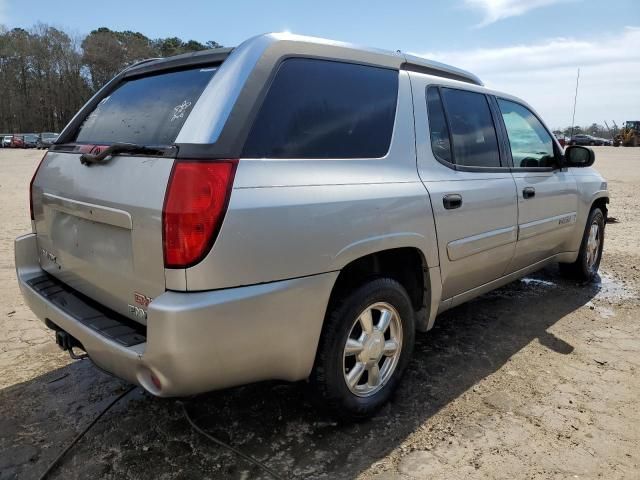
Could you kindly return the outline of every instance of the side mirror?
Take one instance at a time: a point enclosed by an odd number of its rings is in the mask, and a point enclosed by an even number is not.
[[[567,147],[564,154],[564,166],[569,167],[588,167],[594,164],[595,158],[595,154],[592,149],[582,146],[576,146]]]

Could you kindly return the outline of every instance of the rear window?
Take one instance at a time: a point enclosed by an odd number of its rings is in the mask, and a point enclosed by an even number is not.
[[[145,145],[164,145],[173,143],[192,109],[206,86],[215,73],[216,68],[198,68],[159,74],[125,81],[99,103],[97,107],[89,114],[80,127],[75,142],[106,144],[121,142],[133,143]]]
[[[253,158],[375,158],[383,157],[388,151],[393,131],[398,91],[398,72],[394,70],[318,59],[292,58],[284,61],[279,68],[252,127],[245,145],[243,156]]]

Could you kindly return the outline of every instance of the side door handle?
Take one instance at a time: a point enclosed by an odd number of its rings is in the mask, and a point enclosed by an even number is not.
[[[535,195],[535,188],[531,187],[527,187],[523,189],[523,198],[526,199],[533,198]]]
[[[443,204],[444,208],[449,210],[458,208],[462,206],[462,199],[461,195],[457,194],[448,194],[443,197]]]

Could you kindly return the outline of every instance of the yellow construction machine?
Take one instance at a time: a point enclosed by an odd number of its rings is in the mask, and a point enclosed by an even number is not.
[[[640,146],[640,121],[626,121],[624,125],[618,134],[614,137],[613,144],[615,147],[622,146]]]

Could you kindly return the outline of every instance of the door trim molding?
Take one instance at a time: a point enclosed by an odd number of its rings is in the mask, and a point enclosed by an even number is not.
[[[518,241],[530,238],[545,233],[575,225],[577,221],[577,212],[570,212],[530,222],[523,224],[519,224],[518,229]]]
[[[515,226],[511,226],[467,237],[447,243],[447,253],[449,260],[454,261],[462,259],[470,256],[479,253],[495,248],[516,242],[517,238],[517,230]]]
[[[535,263],[482,285],[456,295],[450,298],[441,301],[438,313],[441,313],[446,310],[452,308],[468,301],[476,297],[519,279],[527,275],[543,268],[547,265],[556,261],[567,262],[575,259],[576,252],[572,252],[568,251],[555,254]]]

